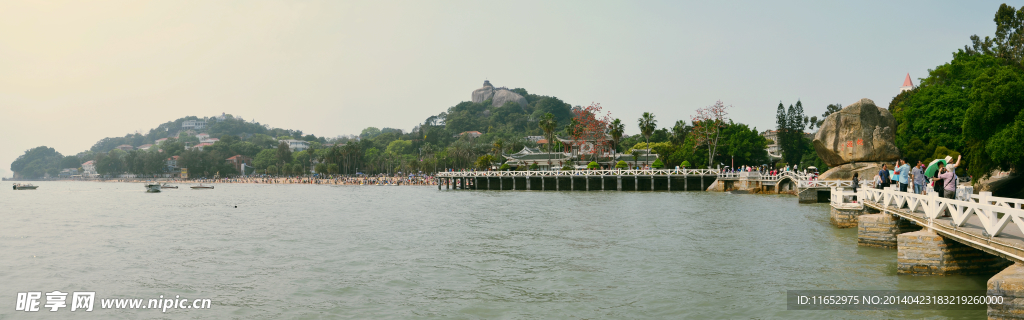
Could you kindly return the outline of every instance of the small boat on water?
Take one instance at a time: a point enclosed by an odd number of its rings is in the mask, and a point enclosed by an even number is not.
[[[147,188],[146,192],[156,193],[161,191],[161,185],[159,184],[145,184],[146,190]]]
[[[13,186],[13,190],[34,190],[38,188],[39,187],[31,184],[25,184],[15,183]]]
[[[195,190],[198,189],[214,189],[214,186],[204,186],[201,184],[197,186],[191,186],[190,188]]]
[[[160,186],[162,190],[163,189],[178,189],[178,186],[174,186],[165,183]]]

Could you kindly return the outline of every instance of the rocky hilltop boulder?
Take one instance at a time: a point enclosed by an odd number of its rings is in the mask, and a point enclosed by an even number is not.
[[[525,111],[528,103],[526,99],[522,96],[516,93],[509,90],[504,90],[500,89],[496,90],[492,98],[492,106],[496,107],[500,107],[511,101],[517,103]]]
[[[491,106],[500,107],[509,101],[516,102],[524,111],[526,108],[528,103],[524,97],[516,93],[505,88],[501,88],[495,89],[488,80],[485,80],[483,87],[475,90],[472,93],[471,101],[475,103],[481,103],[487,100],[492,100]]]
[[[475,103],[480,103],[487,100],[492,98],[495,90],[488,80],[485,80],[483,87],[475,90],[472,93],[472,97],[471,101]]]
[[[894,142],[895,119],[889,111],[876,106],[872,100],[866,98],[845,107],[839,111],[828,116],[814,137],[813,144],[819,157],[830,167],[837,167],[848,163],[871,162],[889,162],[900,158],[901,154]]]

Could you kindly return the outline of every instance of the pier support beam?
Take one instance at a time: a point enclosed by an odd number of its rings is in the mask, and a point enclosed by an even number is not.
[[[1010,263],[1009,261],[941,236],[931,230],[927,230],[905,233],[898,235],[897,254],[897,274],[904,275],[963,275],[990,274],[1007,267]]]
[[[858,245],[863,246],[887,248],[896,248],[898,235],[904,233],[918,231],[922,229],[909,221],[890,214],[880,213],[874,214],[866,214],[855,217],[858,221]]]
[[[623,176],[619,175],[617,176],[616,177],[617,187],[617,191],[622,191],[622,177]]]
[[[1020,319],[1024,312],[1024,267],[1019,263],[1010,266],[1000,272],[988,280],[987,285],[987,296],[1002,296],[1004,304],[988,305],[987,314],[988,319]]]

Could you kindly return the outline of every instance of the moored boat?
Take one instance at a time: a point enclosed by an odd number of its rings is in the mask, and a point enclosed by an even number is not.
[[[174,186],[165,183],[160,186],[162,190],[163,189],[178,189],[178,186]]]
[[[148,192],[160,192],[161,188],[161,185],[159,184],[145,184],[146,190]]]
[[[195,190],[196,189],[214,189],[214,186],[204,186],[201,184],[197,186],[191,186],[190,188]]]
[[[15,183],[13,186],[13,190],[34,190],[38,188],[39,187],[31,184],[25,184]]]

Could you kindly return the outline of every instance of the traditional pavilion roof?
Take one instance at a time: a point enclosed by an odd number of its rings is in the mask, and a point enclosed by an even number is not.
[[[565,139],[558,137],[555,138],[558,140],[564,142],[573,142],[578,141],[575,139]],[[612,139],[611,135],[607,134],[605,134],[605,141],[612,141]],[[595,140],[586,140],[589,141],[597,141]]]
[[[506,158],[510,160],[528,160],[532,161],[541,160],[562,160],[568,157],[568,155],[562,152],[553,152],[549,153],[545,152],[541,152],[539,148],[524,147],[521,151],[513,154],[503,155]]]

